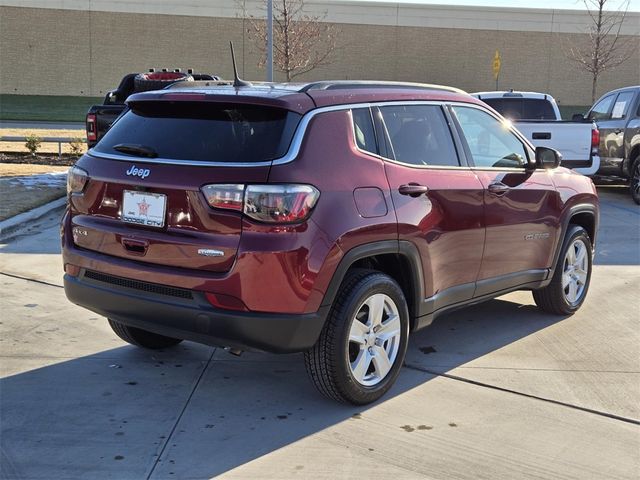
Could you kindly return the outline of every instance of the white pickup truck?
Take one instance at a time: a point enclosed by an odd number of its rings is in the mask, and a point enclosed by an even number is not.
[[[529,92],[509,91],[478,92],[471,94],[486,103],[503,116],[512,121],[515,127],[535,146],[542,146],[557,149],[562,155],[562,166],[572,169],[585,175],[594,175],[600,167],[600,158],[598,153],[599,139],[599,132],[595,123],[563,121],[556,102],[552,96],[543,93]]]

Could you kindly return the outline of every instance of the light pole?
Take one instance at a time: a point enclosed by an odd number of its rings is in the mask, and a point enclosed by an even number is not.
[[[267,3],[267,70],[267,82],[273,82],[273,0],[268,0]]]

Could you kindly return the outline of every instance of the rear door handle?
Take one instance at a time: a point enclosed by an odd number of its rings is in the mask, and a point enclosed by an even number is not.
[[[495,195],[496,195],[500,196],[505,194],[506,192],[510,190],[510,187],[501,182],[497,182],[490,184],[488,187],[489,192]]]
[[[409,184],[401,185],[398,190],[400,194],[410,196],[415,198],[427,193],[428,191],[428,186],[421,185],[414,183]]]

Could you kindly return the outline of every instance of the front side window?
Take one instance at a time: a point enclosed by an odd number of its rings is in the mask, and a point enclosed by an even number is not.
[[[510,130],[509,126],[487,113],[476,108],[455,106],[452,108],[461,127],[475,166],[480,167],[511,168],[516,168],[525,166],[528,160],[525,146]]]
[[[409,165],[426,166],[459,166],[459,160],[449,128],[440,106],[434,105],[402,105],[398,106],[387,106],[379,108],[387,130],[395,160]]]
[[[610,118],[609,112],[614,96],[615,95],[608,95],[598,102],[592,109],[589,113],[588,118],[590,120],[606,120]]]

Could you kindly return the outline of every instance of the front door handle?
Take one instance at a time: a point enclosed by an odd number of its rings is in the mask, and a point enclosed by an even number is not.
[[[400,194],[410,196],[415,198],[427,193],[428,191],[428,186],[421,185],[414,183],[408,183],[410,184],[401,185],[398,190]]]
[[[621,129],[615,129],[614,132],[614,134],[619,134],[623,132],[623,130]]]
[[[489,192],[495,195],[499,196],[503,195],[510,190],[510,187],[501,182],[497,182],[490,184],[488,187]]]

